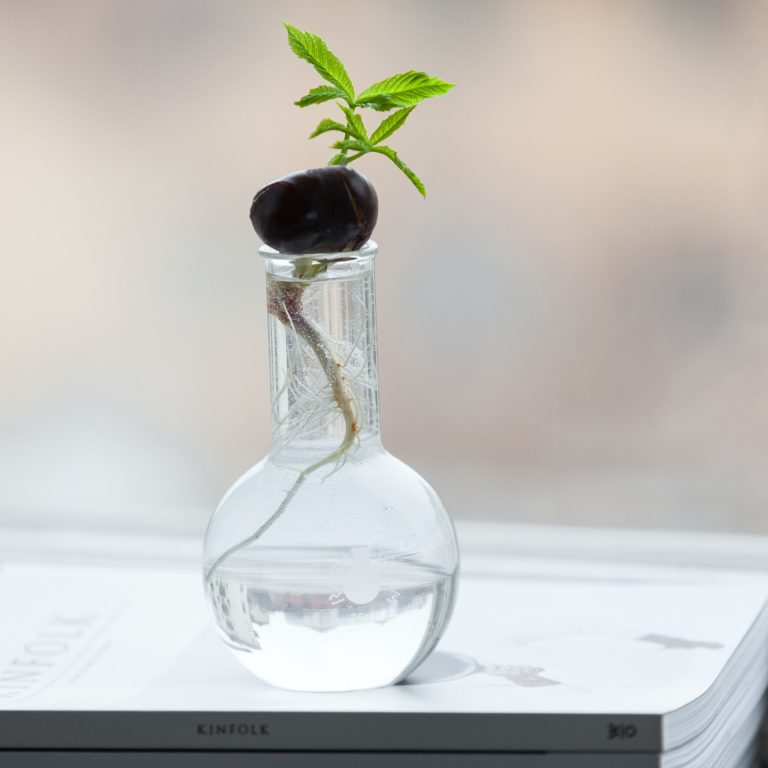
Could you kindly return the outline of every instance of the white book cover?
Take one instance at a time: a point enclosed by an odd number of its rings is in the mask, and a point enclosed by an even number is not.
[[[472,752],[559,751],[654,753],[677,748],[723,726],[725,704],[746,699],[751,713],[766,687],[768,640],[768,584],[759,576],[654,568],[627,568],[535,560],[511,562],[466,559],[453,621],[433,656],[403,685],[352,693],[306,694],[282,691],[261,684],[239,665],[215,635],[204,599],[200,571],[191,565],[113,561],[112,565],[5,561],[0,567],[0,749],[324,750]]]

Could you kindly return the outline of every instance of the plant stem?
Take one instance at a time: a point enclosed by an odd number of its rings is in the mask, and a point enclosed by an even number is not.
[[[345,161],[342,165],[347,165],[353,161],[361,157],[366,153],[362,152],[359,152],[355,154],[347,157],[346,157]]]
[[[304,315],[301,298],[306,284],[270,279],[268,281],[268,311],[273,314],[284,324],[293,328],[296,333],[311,348],[318,360],[331,387],[333,399],[345,421],[345,433],[339,446],[320,460],[302,470],[275,511],[253,534],[224,551],[213,563],[206,573],[206,582],[210,581],[216,569],[234,553],[258,540],[282,515],[307,478],[319,469],[344,457],[351,447],[360,428],[355,410],[353,395],[341,371],[343,367],[326,343],[321,330]]]

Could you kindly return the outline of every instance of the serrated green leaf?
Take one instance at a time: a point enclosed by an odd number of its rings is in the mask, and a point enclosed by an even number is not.
[[[284,23],[290,47],[297,56],[310,63],[329,84],[315,87],[294,103],[300,107],[335,100],[345,116],[346,123],[325,118],[317,126],[309,138],[332,132],[342,133],[344,138],[331,145],[337,152],[328,162],[328,166],[345,165],[370,152],[376,152],[389,158],[422,195],[426,197],[426,190],[420,179],[392,148],[381,143],[402,127],[416,105],[426,99],[447,93],[454,85],[420,71],[411,70],[375,83],[360,94],[356,99],[353,85],[343,65],[319,36]],[[368,107],[379,111],[394,112],[382,120],[370,136],[360,115],[355,110],[359,107]]]
[[[339,131],[346,134],[348,130],[347,126],[332,120],[326,118],[321,121],[313,132],[308,138],[313,138],[324,133],[332,131]]]
[[[367,97],[364,102],[359,100],[355,102],[355,107],[367,108],[371,108],[377,111],[382,111],[384,112],[403,107],[403,105],[388,95],[380,95],[376,96]]]
[[[337,142],[332,145],[332,148],[347,151],[351,150],[364,153],[372,150],[371,146],[366,142],[356,139],[349,140],[342,140]]]
[[[363,141],[368,141],[368,134],[360,115],[356,114],[351,108],[343,104],[339,104],[340,109],[342,110],[347,118],[348,130],[349,134]]]
[[[309,91],[305,96],[294,102],[294,104],[302,108],[311,105],[335,99],[346,99],[347,97],[344,91],[337,87],[321,85]]]
[[[402,161],[394,150],[387,146],[375,146],[370,149],[371,152],[376,152],[387,156],[406,176],[413,184],[423,197],[426,197],[426,190],[424,185],[415,173]]]
[[[350,78],[340,60],[329,49],[327,45],[318,35],[300,30],[290,24],[284,23],[288,36],[289,45],[295,54],[311,64],[322,77],[343,92],[345,98],[350,104],[354,102],[354,89]]]
[[[394,76],[374,84],[361,93],[355,102],[355,106],[369,106],[379,110],[413,106],[428,98],[447,93],[454,85],[432,76],[424,72],[409,71]]]
[[[374,145],[379,143],[390,136],[403,125],[409,115],[415,107],[409,107],[397,111],[383,120],[374,132],[370,139],[370,143]]]

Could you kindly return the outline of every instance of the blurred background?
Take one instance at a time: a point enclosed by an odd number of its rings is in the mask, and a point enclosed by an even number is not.
[[[291,104],[320,79],[288,50],[281,20],[322,35],[345,62],[358,88],[401,70],[422,69],[459,85],[451,94],[423,103],[391,143],[428,184],[425,202],[384,157],[366,157],[356,166],[376,184],[381,202],[377,272],[384,444],[431,480],[456,518],[768,532],[768,2],[760,0],[502,1],[277,2],[188,0],[0,1],[0,260],[0,524],[54,519],[61,524],[199,531],[232,481],[269,450],[270,432],[263,270],[247,214],[253,192],[274,177],[327,162],[329,138],[305,139],[331,105],[300,110]]]

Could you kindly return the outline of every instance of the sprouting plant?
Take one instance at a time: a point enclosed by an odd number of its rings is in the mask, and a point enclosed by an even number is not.
[[[338,152],[331,157],[327,166],[345,166],[369,153],[380,154],[390,159],[406,176],[422,195],[427,196],[423,183],[390,146],[381,143],[401,128],[415,107],[424,99],[447,93],[454,85],[422,72],[412,70],[378,81],[357,95],[344,66],[319,36],[285,24],[291,49],[301,58],[309,62],[328,84],[315,87],[295,103],[301,107],[335,100],[345,119],[344,124],[327,118],[320,122],[310,138],[332,132],[342,133],[343,138],[331,145]],[[206,577],[211,590],[215,571],[233,554],[256,541],[280,518],[308,477],[322,468],[333,465],[340,467],[357,441],[360,427],[355,399],[349,385],[346,369],[347,360],[338,359],[321,328],[305,315],[303,302],[305,290],[313,279],[327,270],[330,265],[350,259],[341,254],[330,257],[298,256],[292,259],[292,280],[267,279],[267,308],[318,361],[329,386],[330,397],[328,405],[340,415],[344,423],[344,435],[339,445],[332,451],[301,471],[271,516],[253,533],[221,553],[207,570]],[[364,108],[389,113],[370,134],[357,110]],[[344,182],[336,189],[347,198],[352,194]],[[325,172],[338,175],[338,169],[324,168]],[[353,207],[358,215],[361,207],[357,203]],[[377,206],[375,193],[372,202]]]
[[[332,132],[342,133],[344,137],[331,146],[338,151],[329,161],[327,165],[346,165],[369,153],[377,153],[389,158],[407,177],[422,195],[427,196],[424,184],[391,147],[382,143],[401,127],[418,104],[428,98],[447,93],[454,85],[423,72],[410,70],[375,83],[357,95],[343,64],[319,36],[285,24],[290,47],[297,56],[307,61],[329,85],[321,85],[312,89],[295,103],[299,108],[335,100],[345,119],[343,123],[328,118],[322,119],[309,138]],[[369,108],[379,112],[390,112],[370,135],[357,109]]]

